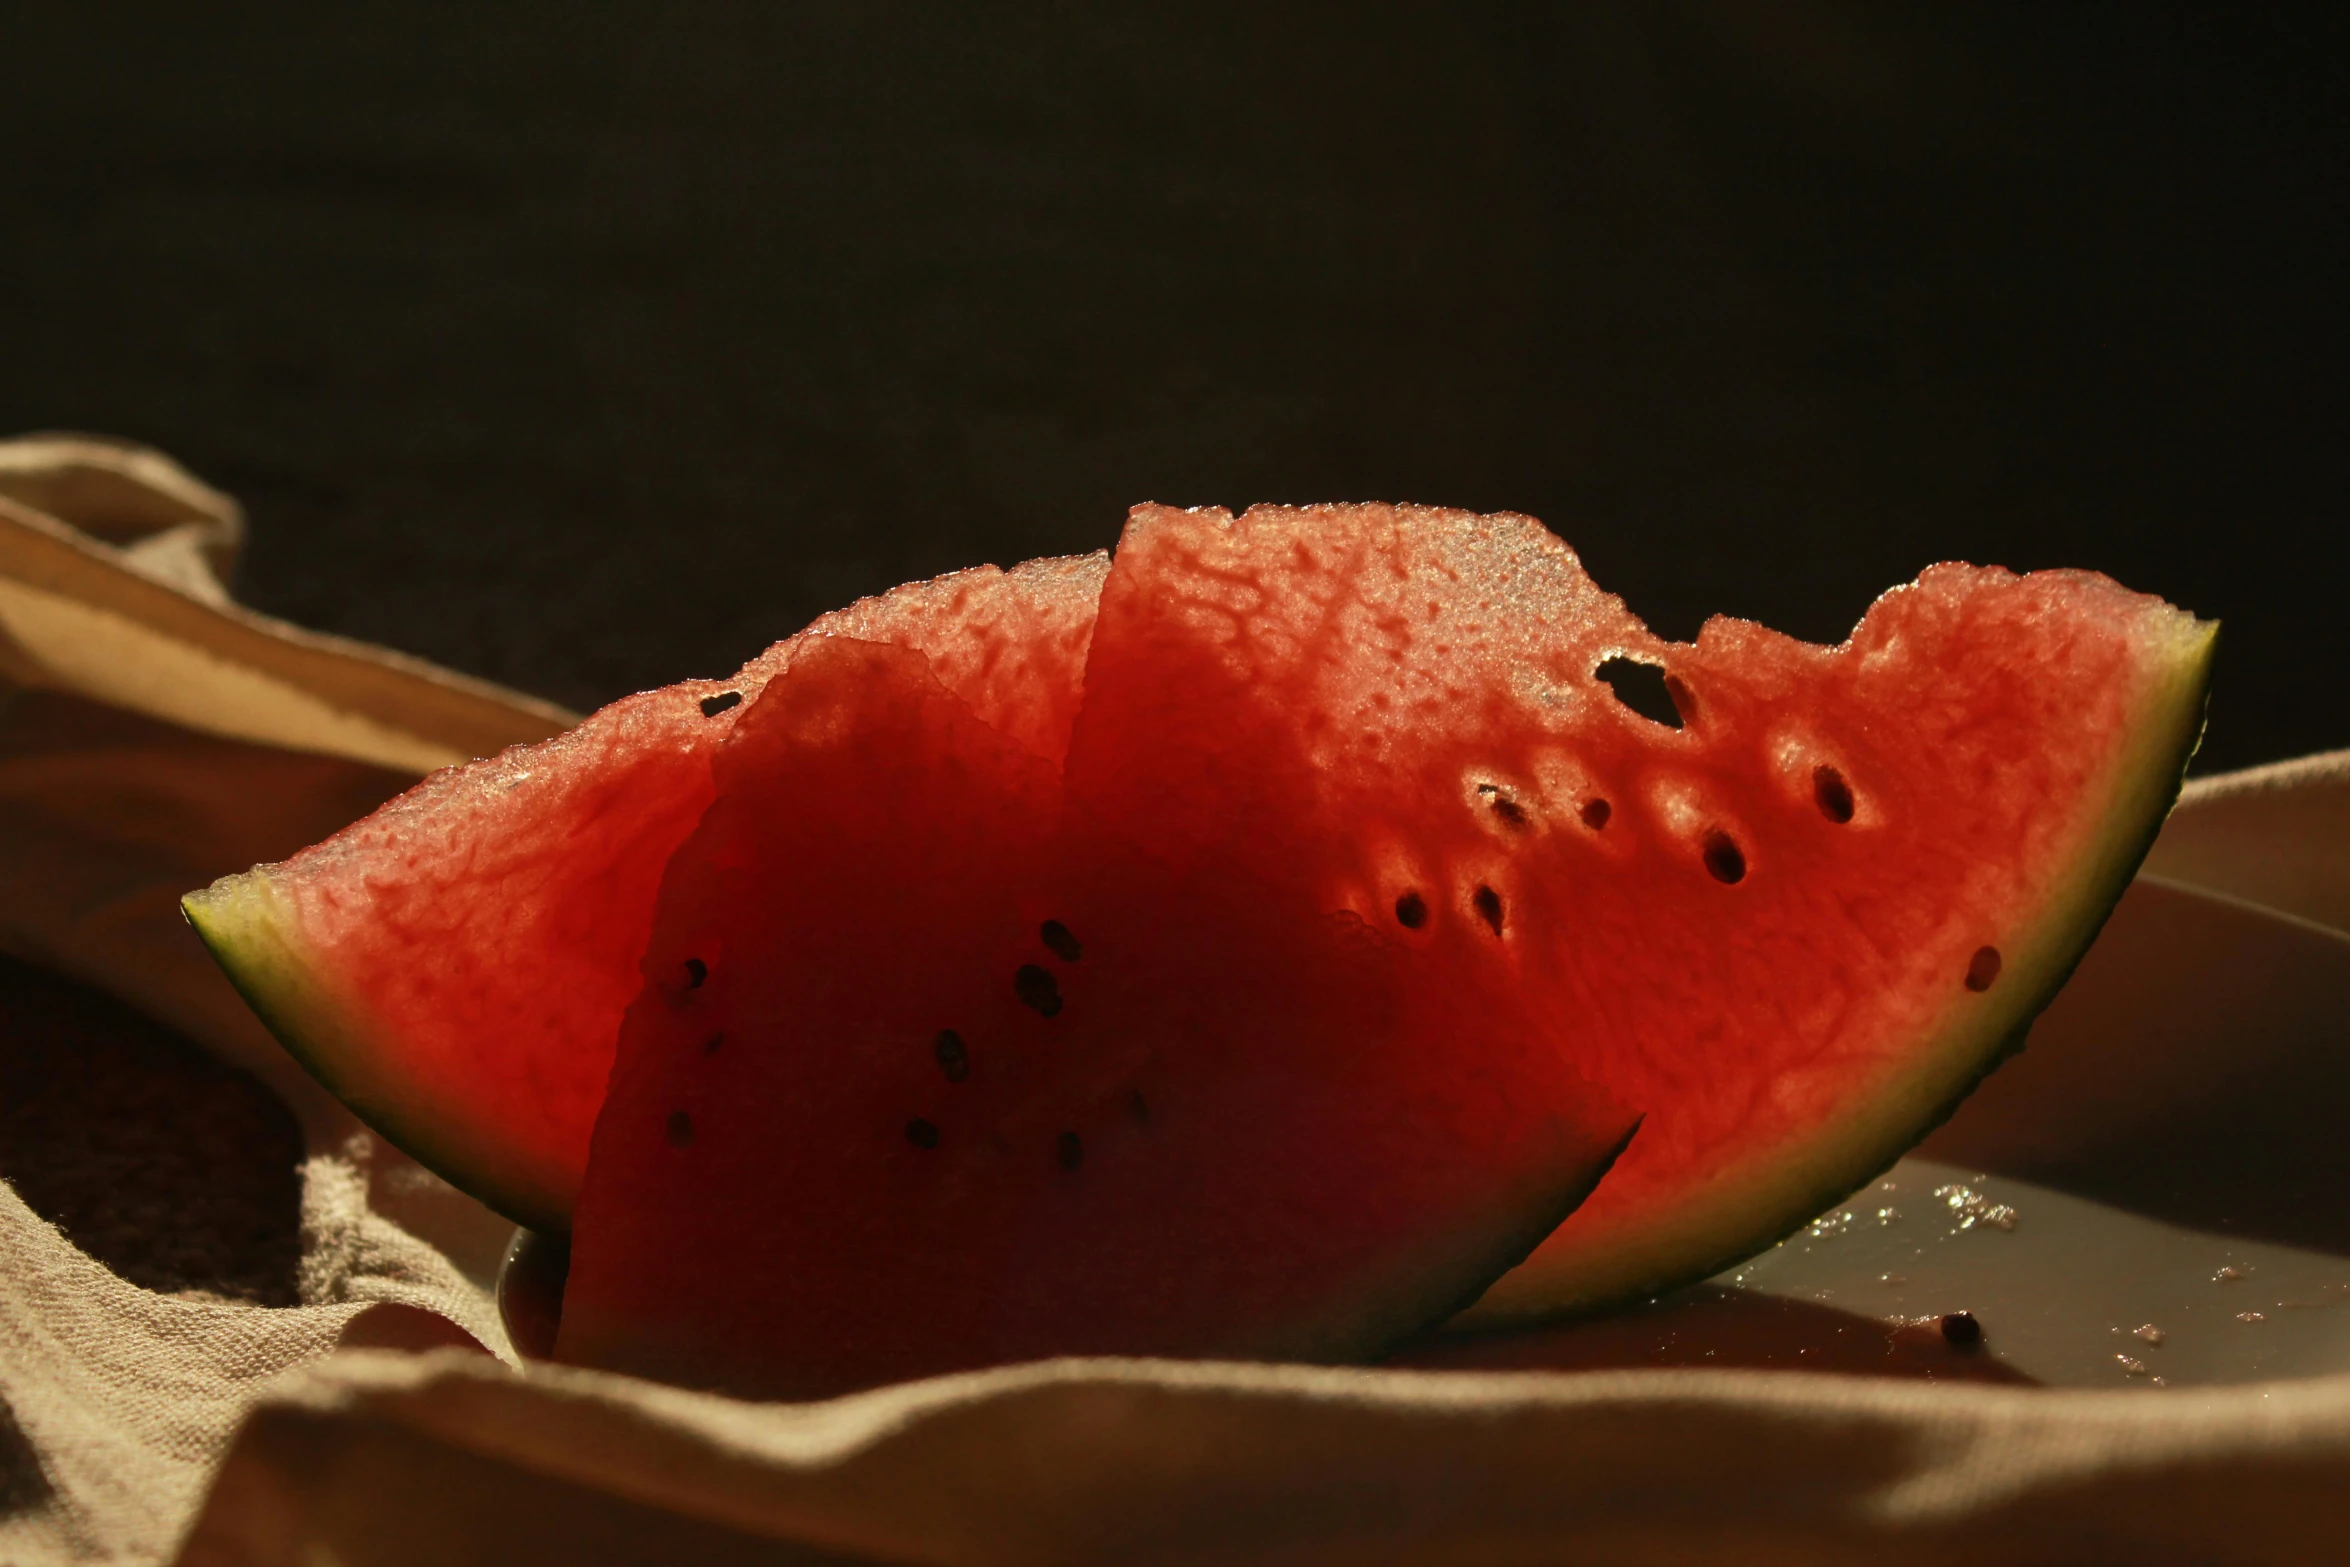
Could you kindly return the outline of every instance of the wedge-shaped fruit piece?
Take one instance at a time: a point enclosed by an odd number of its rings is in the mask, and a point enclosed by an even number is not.
[[[1939,567],[1877,602],[1845,645],[1822,648],[1719,617],[1690,645],[1661,640],[1591,582],[1568,547],[1525,517],[1366,506],[1183,512],[1143,507],[1130,520],[1102,601],[1067,778],[1073,798],[1148,851],[1178,862],[1217,857],[1406,943],[1467,945],[1464,994],[1507,993],[1646,1121],[1591,1201],[1472,1313],[1481,1323],[1586,1308],[1684,1282],[1759,1250],[1871,1177],[1945,1116],[2055,994],[2119,896],[2165,814],[2199,730],[2214,627],[2093,574]],[[1653,718],[1634,711],[1607,678],[1634,662],[1659,686]]]
[[[823,618],[722,681],[694,681],[622,699],[557,738],[439,773],[336,836],[288,861],[225,879],[183,901],[189,916],[234,983],[292,1053],[372,1126],[451,1181],[515,1220],[548,1231],[567,1227],[625,1007],[634,993],[662,868],[711,801],[710,758],[773,673],[828,636],[852,636],[923,649],[952,690],[1019,744],[1056,759],[1067,744],[1105,556],[1033,562],[1007,574],[987,567],[904,587]]]
[[[670,865],[577,1211],[557,1357],[736,1393],[801,1397],[1007,1360],[1083,1352],[1362,1359],[1463,1306],[1557,1223],[1620,1148],[1632,1122],[1536,1028],[1501,976],[1465,968],[1466,938],[1408,939],[1212,855],[1152,859],[1067,807],[1058,768],[982,723],[909,651],[839,640],[806,651],[768,685],[716,757],[714,802]]]

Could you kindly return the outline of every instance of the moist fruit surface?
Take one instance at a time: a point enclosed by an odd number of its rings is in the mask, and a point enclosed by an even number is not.
[[[1684,1282],[1760,1249],[1873,1175],[1940,1120],[2051,998],[2116,900],[2172,800],[2199,728],[2214,627],[2095,574],[1939,566],[1878,600],[1845,644],[1824,648],[1719,616],[1689,645],[1660,640],[1590,580],[1571,550],[1530,518],[1376,506],[1135,513],[1105,589],[1069,771],[1071,793],[1153,853],[1223,855],[1406,942],[1470,941],[1476,984],[1520,996],[1560,1048],[1646,1119],[1599,1192],[1473,1315],[1487,1322],[1589,1307]],[[1632,661],[1662,675],[1663,721],[1637,713],[1602,676]]]
[[[1844,644],[1822,648],[1719,617],[1689,645],[1656,638],[1531,518],[1380,506],[1135,511],[1116,554],[921,583],[828,617],[736,676],[627,699],[560,739],[442,774],[320,848],[190,897],[190,916],[279,1035],[382,1131],[523,1222],[578,1230],[566,1356],[730,1386],[802,1393],[1023,1354],[1103,1348],[1346,1358],[1487,1291],[1465,1320],[1485,1324],[1591,1308],[1691,1280],[1763,1247],[1891,1162],[2012,1047],[2085,950],[2156,831],[2198,733],[2214,628],[2091,573],[1936,567],[1878,601]],[[1616,693],[1628,670],[1657,684],[1645,716]],[[1564,1216],[1637,1123],[1610,1175]]]
[[[1460,1307],[1553,1227],[1599,1176],[1632,1125],[1494,975],[1463,965],[1468,936],[1409,941],[1310,898],[1306,881],[1254,873],[1230,857],[1143,855],[1067,799],[1058,768],[980,721],[909,651],[839,640],[808,650],[770,684],[717,757],[714,804],[671,863],[576,1214],[558,1350],[562,1359],[753,1395],[802,1397],[1007,1360],[1083,1352],[1363,1359]]]
[[[184,900],[189,916],[240,990],[286,1046],[370,1124],[457,1185],[519,1222],[554,1231],[568,1226],[623,1011],[634,994],[662,869],[711,801],[710,759],[769,679],[808,646],[838,634],[921,648],[948,687],[1018,742],[1057,758],[1072,723],[1105,555],[1032,562],[1008,573],[989,566],[907,586],[824,617],[722,681],[693,681],[617,701],[562,736],[439,773],[360,822],[291,860],[226,879]]]

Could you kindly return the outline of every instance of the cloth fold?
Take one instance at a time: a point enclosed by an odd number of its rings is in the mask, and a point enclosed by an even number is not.
[[[1182,1562],[2297,1562],[2328,1559],[2350,1535],[2350,1376],[2207,1390],[2086,1393],[1743,1371],[1452,1372],[1066,1361],[945,1379],[814,1406],[764,1406],[517,1360],[485,1288],[509,1227],[371,1136],[297,1070],[235,997],[177,915],[181,891],[324,837],[433,766],[556,732],[572,715],[512,692],[245,612],[226,591],[244,533],[235,504],[155,452],[94,436],[0,441],[0,950],[118,997],[267,1085],[300,1129],[299,1262],[284,1305],[144,1289],[102,1266],[10,1189],[0,1205],[0,1560],[218,1564],[587,1561]],[[2180,921],[2227,899],[2229,940],[2329,964],[2350,923],[2350,752],[2191,784],[2117,930],[2172,969],[2194,957]],[[2120,970],[2069,998],[2057,1044],[2129,1027],[2137,987]],[[2338,1050],[2341,1018],[2273,1007],[2261,1049]],[[2202,1095],[2226,1050],[2206,1037],[2179,1094]]]
[[[744,1405],[556,1367],[519,1380],[458,1357],[341,1356],[291,1378],[247,1426],[180,1560],[187,1567],[339,1561],[477,1560],[414,1547],[473,1536],[581,1544],[584,1517],[611,1536],[583,1560],[652,1563],[676,1558],[628,1526],[646,1508],[697,1525],[697,1560],[840,1560],[1001,1567],[1037,1563],[1802,1563],[2322,1562],[2339,1556],[2350,1460],[2350,1382],[2338,1380],[2174,1398],[1991,1389],[1759,1372],[1415,1373],[1132,1361],[1063,1361],[935,1380],[807,1407]],[[396,1510],[438,1473],[468,1465],[537,1478],[451,1497],[428,1537]],[[535,1502],[521,1531],[502,1513],[526,1494]]]

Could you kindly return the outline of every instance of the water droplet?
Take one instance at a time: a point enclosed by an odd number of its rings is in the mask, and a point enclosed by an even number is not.
[[[2013,1232],[2020,1217],[2018,1211],[2009,1205],[1991,1202],[1988,1198],[1965,1185],[1950,1184],[1936,1188],[1933,1195],[1945,1202],[1956,1218],[1958,1230],[1974,1229],[1978,1224]]]

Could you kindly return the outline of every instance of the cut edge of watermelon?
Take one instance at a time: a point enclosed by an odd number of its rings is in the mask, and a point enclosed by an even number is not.
[[[1718,1178],[1733,1198],[1705,1206],[1686,1223],[1623,1232],[1553,1263],[1540,1259],[1505,1276],[1449,1326],[1477,1333],[1604,1311],[1712,1276],[1767,1250],[1878,1176],[1953,1114],[1978,1084],[2025,1044],[2031,1024],[2057,996],[2094,943],[2162,827],[2202,735],[2219,623],[2195,620],[2149,685],[2131,742],[2115,756],[2106,829],[2082,852],[2080,874],[2047,901],[2039,918],[2015,939],[1997,1002],[1972,996],[1955,1005],[1956,1019],[1913,1054],[1911,1069],[1856,1105],[1841,1134],[1793,1160],[1776,1151]]]
[[[1474,1278],[1483,1281],[1464,1291],[1429,1292],[1418,1299],[1398,1299],[1386,1313],[1366,1316],[1351,1334],[1332,1334],[1327,1353],[1284,1357],[1339,1364],[1380,1362],[1457,1321],[1476,1308],[1497,1281],[1519,1266],[1596,1191],[1638,1134],[1639,1121],[1606,1153],[1585,1179],[1562,1192],[1553,1185],[1541,1203],[1527,1185],[1511,1193],[1508,1206],[1536,1216],[1530,1227],[1510,1233],[1498,1244],[1453,1268],[1421,1258],[1420,1273],[1432,1279]]]
[[[1494,1281],[1521,1263],[1592,1195],[1638,1133],[1638,1121],[1575,1183],[1562,1187],[1552,1171],[1532,1172],[1502,1192],[1485,1214],[1523,1216],[1523,1220],[1456,1224],[1442,1236],[1433,1236],[1412,1260],[1407,1281],[1357,1290],[1367,1304],[1349,1318],[1327,1322],[1309,1337],[1282,1335],[1219,1352],[1216,1358],[1338,1365],[1375,1365],[1440,1332],[1483,1297]]]
[[[524,1161],[505,1157],[479,1139],[466,1139],[430,1115],[403,1115],[400,1109],[428,1102],[414,1084],[396,1083],[366,1068],[396,1064],[400,1055],[367,1033],[368,1012],[335,995],[323,977],[324,966],[304,948],[291,910],[264,867],[224,877],[181,898],[182,911],[230,982],[281,1045],[364,1124],[461,1190],[523,1227],[559,1233],[569,1227],[567,1200]]]

